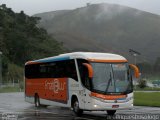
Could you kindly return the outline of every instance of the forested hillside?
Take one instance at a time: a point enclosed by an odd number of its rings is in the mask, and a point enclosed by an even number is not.
[[[64,52],[64,50],[62,44],[58,42],[52,37],[50,37],[44,29],[37,27],[37,23],[40,18],[36,17],[31,17],[27,15],[22,11],[19,13],[14,13],[11,8],[7,8],[5,4],[4,4],[0,6],[0,50],[3,54],[2,55],[2,59],[3,65],[2,63],[3,69],[3,82],[7,82],[13,80],[13,79],[18,80],[16,79],[22,80],[23,76],[23,67],[26,61],[51,56],[53,56]]]

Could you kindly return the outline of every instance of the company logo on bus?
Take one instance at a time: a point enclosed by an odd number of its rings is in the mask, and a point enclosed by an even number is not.
[[[54,91],[54,93],[59,93],[59,91],[63,91],[65,88],[66,83],[64,82],[59,81],[61,80],[55,79],[50,81],[48,80],[46,80],[45,83],[45,89]]]

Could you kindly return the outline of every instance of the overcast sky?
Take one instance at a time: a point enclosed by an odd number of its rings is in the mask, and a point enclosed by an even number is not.
[[[146,11],[158,14],[160,15],[160,0],[0,0],[0,4],[6,4],[8,8],[9,7],[16,12],[20,12],[22,9],[26,14],[30,15],[34,15],[33,14],[45,12],[59,10],[70,9],[74,9],[80,7],[82,7],[86,5],[86,3],[114,3],[123,5],[135,8]]]

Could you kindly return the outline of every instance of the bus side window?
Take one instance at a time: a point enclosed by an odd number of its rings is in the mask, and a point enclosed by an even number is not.
[[[39,64],[32,64],[34,65],[30,64],[32,65],[26,65],[25,68],[25,77],[30,79],[31,78],[35,78],[39,77]]]
[[[35,64],[27,65],[25,67],[25,74],[26,78],[71,78],[75,80],[75,81],[79,81],[78,80],[76,69],[75,62],[74,60],[66,60],[62,61],[59,61],[48,63]]]
[[[77,81],[78,81],[78,79],[76,70],[75,61],[74,60],[70,60],[67,64],[67,67],[66,68],[68,72],[68,76],[72,78]]]
[[[76,69],[74,60],[64,60],[66,61],[61,61],[57,62],[57,66],[56,64],[57,68],[56,69],[57,75],[56,73],[57,77],[64,78],[71,78],[75,80],[76,81],[78,81]]]

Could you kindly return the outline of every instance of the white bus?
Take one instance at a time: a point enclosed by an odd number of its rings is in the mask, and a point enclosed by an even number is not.
[[[62,54],[58,56],[41,59],[27,62],[25,65],[25,99],[27,102],[34,103],[37,108],[41,105],[51,105],[65,107],[71,107],[73,111],[74,111],[76,115],[81,115],[84,110],[95,111],[107,111],[108,114],[111,115],[115,114],[116,110],[125,109],[129,109],[133,107],[133,88],[131,70],[132,68],[134,71],[134,76],[138,78],[139,76],[139,72],[138,68],[134,65],[129,65],[126,59],[120,55],[105,53],[81,52],[73,52],[75,53]]]

